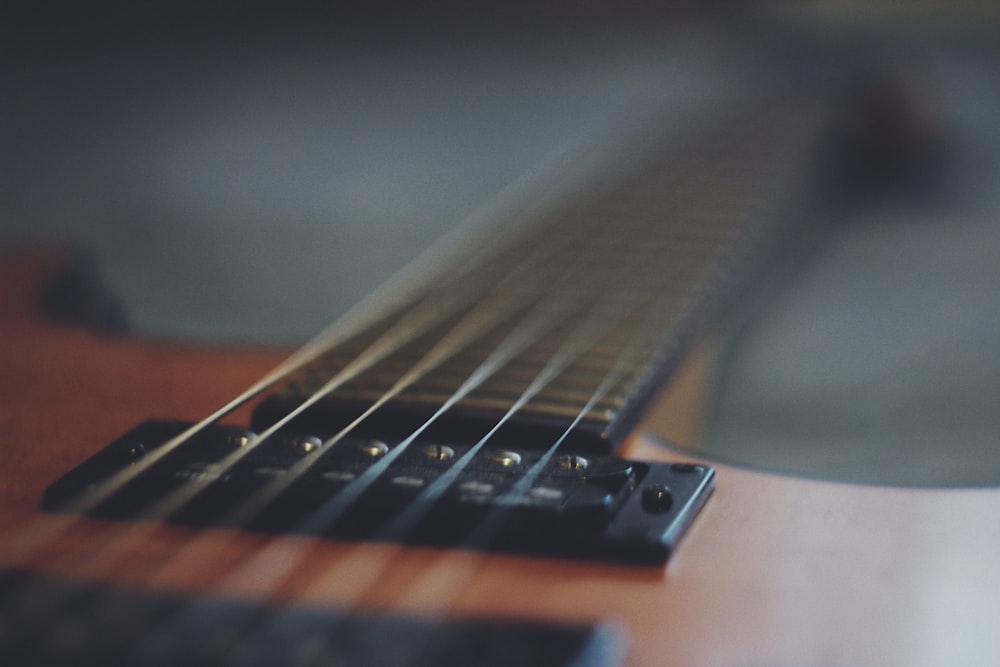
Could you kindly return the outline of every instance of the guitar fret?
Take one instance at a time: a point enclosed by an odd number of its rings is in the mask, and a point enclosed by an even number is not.
[[[551,381],[543,393],[557,393],[585,403],[606,373],[601,374],[590,374],[586,377],[561,374]],[[516,398],[534,378],[536,373],[522,373],[500,372],[475,391],[492,391]],[[434,374],[415,383],[412,387],[413,391],[433,391],[448,394],[454,393],[467,376],[458,375],[444,376]],[[392,375],[366,375],[362,381],[364,386],[388,389],[397,378]],[[630,379],[631,375],[622,379],[616,386]]]
[[[582,420],[598,424],[606,424],[612,416],[608,413],[621,409],[625,399],[614,401],[601,401],[581,414],[581,404],[574,402],[562,402],[557,399],[551,400],[543,400],[537,398],[526,403],[519,411],[522,416],[529,417],[575,419],[579,416]],[[457,403],[454,409],[458,412],[485,412],[504,414],[516,400],[516,396],[486,395],[468,395]],[[415,391],[401,393],[392,400],[391,405],[424,411],[430,406],[440,405],[452,395],[448,392],[425,392]],[[337,400],[353,404],[374,402],[384,393],[374,389],[359,389],[355,390],[347,389],[337,394]]]
[[[531,401],[559,402],[580,407],[593,397],[593,390],[554,381],[539,392]],[[473,398],[488,398],[503,401],[509,406],[521,396],[527,384],[522,382],[501,379],[496,381],[487,381],[468,395]],[[460,383],[435,381],[426,383],[422,381],[416,383],[399,394],[400,398],[412,400],[418,397],[431,397],[434,404],[441,404],[454,394]],[[363,382],[348,383],[338,393],[339,397],[355,399],[362,398],[375,400],[390,389],[391,382],[379,382],[366,377]],[[626,394],[624,379],[608,391],[598,403],[606,407],[620,406],[624,402]]]

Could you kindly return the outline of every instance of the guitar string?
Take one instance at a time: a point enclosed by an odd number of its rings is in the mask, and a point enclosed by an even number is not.
[[[300,566],[309,549],[300,545],[291,545],[287,542],[276,541],[273,548],[266,547],[253,558],[252,562],[240,568],[231,580],[244,579],[253,583],[258,593],[268,595],[277,589],[277,584],[285,578],[277,573],[286,574]],[[608,309],[592,314],[590,320],[579,327],[572,346],[565,347],[533,384],[522,400],[508,414],[513,413],[530,395],[554,376],[593,339],[596,333],[613,325],[606,317]],[[311,514],[304,522],[328,527],[355,499],[342,492],[329,500],[326,506]],[[176,626],[167,630],[165,636],[170,636],[175,632],[197,625],[201,620],[198,609],[174,621]],[[293,528],[293,532],[311,532],[312,528],[304,528],[302,523]],[[380,478],[382,471],[372,470],[372,479]],[[401,452],[409,444],[404,442],[393,451]],[[255,619],[258,625],[266,621],[266,617]]]
[[[288,413],[251,440],[247,446],[241,447],[215,464],[211,478],[187,483],[142,512],[144,518],[156,520],[169,517],[190,501],[215,479],[229,472],[264,442],[287,426],[304,412],[351,380],[356,379],[392,354],[400,351],[436,326],[446,322],[455,311],[472,305],[433,346],[429,352],[360,416],[338,434],[307,454],[307,459],[311,461],[319,458],[366,417],[411,385],[427,375],[470,342],[525,307],[530,300],[530,293],[514,288],[508,292],[504,288],[522,279],[522,274],[533,269],[539,257],[530,256],[485,295],[478,287],[467,285],[459,296],[456,309],[443,300],[439,309],[436,302],[430,300],[428,310],[418,322],[402,320],[391,330],[392,336],[386,335],[367,348]],[[240,525],[240,520],[233,520],[229,525]]]
[[[468,390],[470,390],[474,387],[474,383],[470,383],[468,387]],[[497,312],[490,309],[488,309],[487,312]],[[133,533],[136,534],[141,534],[142,530],[137,533]],[[511,301],[508,297],[507,300],[509,302]],[[149,525],[154,525],[152,524],[146,524]],[[486,305],[491,305],[487,303]],[[525,343],[528,340],[526,339]]]
[[[323,578],[335,582],[337,589],[342,592],[343,582],[353,580],[352,588],[356,591],[367,591],[378,581],[380,574],[389,568],[393,559],[403,552],[403,548],[397,544],[393,547],[379,551],[379,556],[373,558],[370,550],[356,551],[344,561],[338,563],[323,574]],[[628,358],[635,348],[625,346],[606,376],[566,430],[531,468],[505,495],[509,498],[516,498],[524,494],[537,476],[546,467],[570,433],[577,425],[583,416],[635,361]],[[433,596],[413,596],[419,599],[433,599],[436,612],[443,612],[460,593],[474,574],[477,564],[486,557],[481,553],[473,554],[466,552],[461,557],[463,576],[455,576],[454,559],[449,559],[446,572],[444,564],[437,565],[438,572],[423,576],[421,581],[432,581]],[[486,515],[460,543],[458,547],[474,550],[488,545],[510,511],[501,501]],[[412,503],[404,513],[413,513],[416,517],[412,520],[393,521],[391,529],[380,531],[377,542],[387,538],[390,542],[406,533],[416,522],[419,514]],[[661,315],[662,302],[654,300],[646,314],[645,323],[639,330],[662,331],[669,330]],[[683,319],[683,314],[691,305],[682,305],[672,319]],[[358,573],[367,569],[371,574],[359,585]],[[736,257],[722,257],[715,263],[725,265],[729,261],[736,261]],[[699,295],[688,294],[688,304],[699,302]],[[449,581],[448,593],[442,595],[443,579]],[[309,585],[310,590],[323,589],[323,585],[314,582]],[[642,341],[645,334],[637,334],[632,337],[635,342]],[[449,484],[445,480],[441,480],[438,493]],[[717,267],[709,266],[708,273],[718,271]],[[422,613],[427,614],[427,604],[422,604]],[[360,600],[363,594],[355,593],[354,600]],[[413,650],[413,644],[408,642],[408,649]]]
[[[578,162],[601,152],[601,141],[594,142],[594,137],[605,137],[607,119],[603,119],[545,155],[404,267],[244,391],[159,448],[161,458],[185,441],[244,405],[289,375],[313,361],[327,350],[359,333],[387,315],[412,302],[416,296],[427,293],[431,285],[441,281],[443,258],[450,269],[463,269],[480,264],[494,253],[489,245],[476,245],[488,225],[490,234],[495,234],[494,222],[502,216],[506,222],[507,240],[516,239],[551,202],[551,197],[565,196],[570,189],[577,187],[577,178],[560,176],[568,171],[586,172],[577,168]],[[144,464],[131,466],[116,479],[105,480],[100,487],[105,492],[85,500],[79,499],[74,512],[48,517],[43,522],[32,516],[4,529],[4,544],[0,545],[0,566],[9,567],[32,561],[38,552],[66,537],[73,528],[80,527],[77,516],[89,511],[115,493],[130,480],[153,465],[154,459],[148,458]],[[633,100],[615,112],[627,118],[633,114],[626,108],[632,104],[642,107]],[[513,210],[511,202],[518,202]]]
[[[510,408],[482,438],[417,497],[410,500],[406,508],[373,537],[375,543],[390,542],[397,546],[385,547],[374,553],[369,549],[350,551],[345,558],[313,578],[308,587],[311,591],[333,589],[342,608],[347,597],[346,609],[324,623],[320,637],[335,637],[339,626],[346,621],[352,605],[357,605],[391,567],[403,550],[398,541],[406,538],[486,443],[507,420],[575,359],[641,306],[631,302],[603,301],[575,330],[569,344],[561,347]],[[583,417],[619,380],[631,365],[630,354],[635,350],[625,345],[608,371],[561,436],[506,495],[511,498],[524,491],[547,465],[565,439]],[[267,560],[247,578],[259,589],[262,575],[267,575],[269,583],[274,581],[274,564],[280,564],[285,583],[303,566],[302,560],[290,563],[290,554],[286,551],[281,557]],[[496,507],[482,520],[486,522],[461,540],[459,547],[474,548],[486,545],[505,512]],[[652,304],[646,304],[645,324],[633,329],[632,342],[642,341],[649,331],[663,331],[661,310],[671,297],[661,294]],[[255,636],[281,630],[279,616],[259,620],[253,629]],[[236,655],[229,662],[252,664],[252,655]],[[323,644],[310,647],[315,654],[325,648]]]
[[[591,401],[591,405],[593,402],[594,401]],[[599,394],[602,392],[598,392]],[[529,391],[529,393],[530,393],[530,392]],[[516,410],[516,407],[515,408]],[[554,453],[554,450],[553,451]],[[481,531],[480,530],[480,532],[481,532]]]
[[[447,563],[431,562],[431,572],[424,572],[397,599],[397,608],[420,608],[421,618],[441,619],[466,588],[488,556],[485,550],[494,540],[513,510],[515,502],[505,503],[508,499],[515,501],[526,493],[533,482],[543,472],[584,417],[633,366],[635,361],[629,358],[631,350],[625,348],[588,400],[566,428],[538,460],[477,522],[471,531],[457,541],[451,549]],[[374,554],[358,549],[349,554],[346,560],[329,569],[308,586],[313,591],[331,590],[331,584],[340,590],[344,581],[351,581],[353,592],[347,605],[358,606],[366,596],[374,593],[381,574],[402,558],[405,547],[398,541]],[[338,626],[347,618],[339,613],[325,629],[318,644],[308,647],[309,654],[297,663],[307,667],[324,664]],[[416,665],[427,644],[433,641],[436,629],[431,622],[422,626],[422,632],[409,634],[407,647]],[[369,574],[358,586],[359,572]],[[239,655],[229,664],[243,664]],[[379,629],[373,626],[367,631],[371,634],[379,633]],[[651,329],[660,330],[663,323],[657,323]]]
[[[516,314],[516,309],[511,313],[503,313],[493,308],[489,301],[483,301],[480,308],[472,312],[432,348],[423,358],[359,416],[300,460],[279,477],[275,478],[225,513],[216,523],[225,526],[244,526],[286,489],[304,475],[322,456],[346,437],[366,419],[412,384],[432,371],[502,319],[504,315]],[[527,335],[521,340],[513,338],[485,363],[484,372],[471,377],[463,395],[471,391],[507,359],[512,357],[525,343]],[[189,487],[183,487],[182,492],[173,494],[164,502],[158,502],[153,509],[142,512],[144,518],[165,519],[193,498],[193,494],[186,492]],[[141,542],[145,536],[129,532],[123,534],[129,543]],[[197,549],[199,545],[196,539],[180,550]],[[550,312],[541,326],[557,321]],[[530,333],[537,330],[531,320],[524,320]],[[175,559],[179,554],[174,553],[169,558]],[[117,545],[114,553],[122,552]],[[359,494],[366,489],[359,487]]]
[[[245,501],[243,506],[230,511],[221,521],[226,525],[242,525],[254,513],[294,481],[322,456],[378,409],[477,339],[539,298],[535,291],[522,289],[518,286],[533,280],[543,279],[559,269],[541,262],[547,254],[542,248],[524,258],[497,284],[490,287],[483,298],[441,337],[424,356],[361,414],[339,432],[311,452],[293,468]],[[207,481],[201,484],[186,484],[141,513],[145,519],[164,519],[177,511],[208,485]],[[250,446],[255,447],[290,423],[292,419],[342,385],[340,372],[284,417],[254,439]],[[249,452],[245,446],[219,462],[213,478],[232,470]],[[371,355],[366,350],[362,357],[377,356],[363,363],[365,369],[369,368],[385,355]],[[551,303],[544,308],[551,311],[550,316],[561,317]],[[406,333],[414,333],[414,327],[404,325],[400,328]],[[483,295],[478,286],[466,291],[472,294]]]
[[[610,308],[605,301],[604,308],[596,309],[578,329],[569,344],[560,348],[550,361],[541,369],[511,406],[479,441],[449,467],[416,497],[410,500],[406,508],[387,525],[380,529],[373,539],[376,542],[402,543],[426,514],[500,428],[550,382],[593,344],[628,317],[631,310],[638,309],[638,305],[613,303]],[[366,590],[375,583],[394,557],[394,551],[383,551],[379,558],[367,553],[349,557],[322,574],[321,579],[340,582],[349,581],[354,590]],[[592,392],[562,435],[535,466],[523,475],[522,481],[533,477],[543,468],[559,446],[582,419],[624,374],[624,361],[631,349],[622,350],[614,363]],[[646,333],[645,327],[638,327],[639,332],[632,337],[637,343]],[[324,588],[324,583],[312,583],[309,588]],[[360,600],[363,594],[357,593],[347,599]],[[359,572],[370,572],[367,578],[359,578]],[[463,538],[463,544],[469,546],[469,540]],[[667,300],[662,298],[660,305]]]
[[[479,518],[470,532],[455,544],[446,563],[439,560],[431,561],[429,572],[422,572],[418,580],[410,582],[407,590],[395,597],[394,609],[419,609],[422,618],[442,618],[448,608],[452,608],[474,578],[488,555],[479,549],[487,548],[499,531],[512,511],[502,499],[491,507],[486,516]],[[355,604],[376,589],[380,578],[405,551],[399,542],[392,542],[392,546],[375,551],[358,549],[324,573],[322,578],[331,581],[333,586],[309,582],[308,591],[343,590],[343,582],[349,581],[354,592],[349,599]],[[617,380],[616,376],[632,365],[634,360],[628,359],[631,348],[626,347],[594,394],[559,438],[503,497],[513,499],[523,496],[555,455],[562,444],[586,412]],[[309,653],[296,656],[296,665],[322,665],[331,657],[330,644],[336,635],[336,627],[325,627],[317,641],[305,648]],[[436,630],[434,624],[425,624],[407,637],[407,649],[416,664],[426,648],[433,642]],[[664,330],[657,306],[653,305],[647,315],[647,323],[653,323],[649,328],[659,331]],[[380,632],[379,628],[370,625],[367,631],[376,641]],[[345,618],[338,614],[329,625],[336,626],[345,622]],[[245,655],[238,655],[227,664],[241,664]],[[359,573],[365,573],[364,582],[359,582]],[[267,633],[266,625],[260,632]]]
[[[600,300],[587,319],[583,320],[512,404],[486,434],[459,459],[446,470],[379,533],[379,540],[385,539],[391,541],[404,539],[424,516],[424,512],[447,490],[484,446],[511,417],[531,400],[557,376],[567,368],[588,349],[613,330],[638,306],[633,302],[621,303],[613,298]],[[629,271],[643,267],[629,266]],[[592,397],[587,400],[588,405]]]
[[[434,596],[416,594],[412,597],[422,600],[433,599],[435,611],[440,613],[454,601],[474,575],[477,564],[486,558],[485,553],[477,550],[488,545],[513,507],[501,501],[493,506],[487,515],[479,520],[458,546],[463,552],[464,575],[455,576],[455,563],[450,559],[446,567],[439,562],[431,567],[437,567],[438,574],[425,575],[424,580],[433,580],[432,585],[423,587],[434,590]],[[513,486],[505,495],[512,499],[523,495],[536,477],[542,472],[557,452],[559,448],[589,409],[617,381],[616,377],[638,362],[633,358],[637,344],[645,339],[645,334],[633,335],[633,345],[624,346],[614,364],[591,398],[563,433],[529,470]],[[740,263],[744,251],[734,237],[727,245],[729,252],[718,257],[714,263],[706,268],[707,275]],[[642,329],[650,331],[667,331],[671,329],[663,320],[661,307],[665,305],[654,299],[647,311]],[[687,305],[681,305],[670,319],[677,320],[685,319],[685,313],[708,296],[694,291],[687,294]],[[774,195],[768,184],[774,184],[774,180],[767,180],[756,184],[756,199],[771,199]],[[818,136],[815,116],[801,131],[804,137]],[[443,593],[446,578],[452,582],[449,593]],[[793,160],[781,160],[781,165],[794,164]],[[707,283],[703,281],[695,282],[704,288]],[[412,583],[410,587],[417,589],[420,583]],[[810,146],[809,140],[801,142],[803,146]],[[428,607],[424,604],[422,613],[427,613]],[[804,155],[808,151],[800,150]]]
[[[207,427],[240,407],[290,374],[321,354],[318,348],[308,345],[279,364],[246,390],[206,417],[167,442],[157,451],[144,458],[140,465],[128,467],[110,477],[84,497],[76,500],[68,509],[78,510],[54,516],[47,516],[45,521],[38,521],[36,517],[26,518],[22,523],[7,530],[5,542],[0,551],[0,565],[7,567],[34,560],[43,550],[56,544],[69,533],[71,529],[83,523],[81,516],[106,500],[134,478],[163,458],[171,451]]]
[[[84,511],[91,508],[111,495],[127,481],[140,473],[165,455],[169,450],[208,425],[217,421],[223,416],[238,408],[288,374],[306,364],[332,345],[322,342],[326,335],[322,334],[315,339],[317,345],[308,344],[290,358],[241,395],[186,431],[158,450],[159,454],[149,456],[139,465],[132,466],[121,474],[119,478],[110,480],[99,488],[101,492],[75,510]],[[35,539],[30,540],[16,539],[8,541],[13,544],[30,545],[27,549],[21,549],[16,557],[7,559],[9,561],[25,560],[25,551],[29,554],[34,550],[33,546],[50,540],[43,532],[27,526],[25,532]],[[334,335],[341,320],[330,327]],[[57,527],[52,533],[61,534],[63,527]]]
[[[338,613],[329,616],[313,642],[301,648],[293,657],[296,665],[326,664],[323,659],[351,614],[376,587],[384,573],[391,570],[402,557],[405,548],[402,543],[391,541],[377,550],[355,548],[334,565],[317,575],[307,585],[309,590],[320,593],[332,589],[336,591]],[[593,407],[620,378],[625,368],[623,364],[617,364],[600,384],[544,458],[523,475],[522,482],[536,476],[589,409]],[[430,641],[435,629],[431,620],[441,617],[435,609],[428,616],[425,609],[420,615],[426,624],[421,632],[412,629],[408,636],[407,649],[410,656],[419,656],[426,642]],[[407,519],[393,522],[394,528],[381,530],[374,543],[381,543],[384,538],[393,539],[392,533],[405,533],[423,517],[414,515]],[[273,615],[253,629],[256,635],[267,637],[269,632],[281,634],[280,619]],[[234,653],[225,664],[252,665],[252,656],[246,655],[246,649],[240,650],[240,644],[235,644]],[[486,544],[473,537],[460,540],[454,549],[477,548]],[[479,520],[494,525],[501,510],[495,507]],[[377,641],[381,633],[376,623],[368,627],[367,634]],[[453,584],[452,590],[459,589],[472,577],[469,569],[470,576],[464,577],[461,583]],[[413,501],[428,507],[433,503],[433,496],[421,501]],[[464,560],[469,555],[452,551]],[[518,493],[516,486],[509,494]],[[480,530],[475,535],[485,536]]]
[[[573,304],[567,302],[554,290],[545,307],[537,309],[532,318],[522,320],[517,329],[509,335],[441,408],[418,429],[322,507],[307,518],[306,522],[327,526],[351,506],[382,474],[395,457],[400,454],[437,418],[520,352],[536,341],[560,321],[574,312]],[[246,564],[226,579],[232,582],[242,578],[251,580],[259,591],[269,592],[270,587],[261,580],[265,574],[271,582],[275,580],[275,565],[280,563],[299,562],[309,551],[308,546],[291,546],[287,541],[275,540],[260,551]],[[161,630],[161,636],[170,637],[180,628],[188,629],[201,623],[199,607],[195,604]],[[293,528],[293,532],[310,532],[311,528],[301,523]],[[578,270],[586,267],[586,256],[577,257]],[[573,272],[564,274],[565,280],[569,280]]]
[[[369,299],[358,305],[285,359],[241,393],[199,421],[172,438],[155,450],[132,465],[114,474],[70,503],[63,514],[47,517],[48,521],[38,522],[32,517],[7,531],[5,543],[0,551],[0,562],[6,566],[33,560],[42,549],[58,541],[79,522],[80,517],[105,501],[134,479],[157,463],[174,450],[208,427],[239,408],[318,358],[330,349],[361,333],[374,323],[391,316],[390,306],[399,306],[394,303],[386,304],[384,313],[374,307],[366,312],[365,306],[370,303],[378,305],[378,299]]]
[[[378,541],[398,537],[408,532],[411,522],[419,520],[442,489],[447,487],[496,432],[506,422],[582,352],[583,339],[576,336],[571,345],[562,347],[542,369],[523,392],[475,445],[448,467],[436,481],[408,505],[409,511],[405,510],[393,520],[392,527],[380,530],[374,539]],[[364,473],[371,478],[356,489],[344,489],[294,527],[293,531],[307,534],[322,533],[336,523],[374,482],[383,475],[393,461],[433,422],[429,419],[427,424],[412,434],[392,450],[393,456],[387,455],[380,459],[378,467],[373,466]],[[239,578],[255,582],[259,587],[263,572],[268,571],[267,578],[286,581],[292,577],[306,554],[302,553],[300,558],[294,558],[279,544],[282,550],[280,559],[262,552],[260,562],[267,567],[254,567]],[[612,325],[607,312],[594,313],[583,326],[589,328]],[[466,386],[460,386],[453,394],[459,400],[468,394]],[[456,401],[449,400],[442,408],[441,413],[453,406]],[[279,573],[271,564],[279,561],[283,564]],[[478,378],[470,378],[478,384]]]
[[[421,301],[386,333],[329,381],[320,394],[329,393],[349,379],[356,376],[385,356],[401,348],[453,312],[478,300],[482,295],[473,281],[462,281],[462,273],[456,273],[450,282],[458,282],[457,287],[445,290],[446,298]],[[129,474],[114,476],[98,488],[91,491],[91,495],[87,501],[74,503],[67,511],[74,513],[64,522],[69,529],[77,518],[75,512],[87,511],[117,492],[125,485],[203,428],[218,420],[227,408],[234,409],[251,397],[251,393],[257,393],[276,383],[282,374],[287,375],[325,352],[322,341],[315,339],[308,349],[297,352],[295,357],[285,362],[227,406],[171,439],[164,445],[125,470]],[[515,282],[523,275],[545,258],[529,249],[499,285]],[[227,460],[217,463],[221,470],[230,468],[277,429],[275,428],[238,450]],[[39,538],[18,553],[6,556],[9,562],[22,562],[45,547],[46,540]],[[347,332],[331,340],[327,348],[345,341],[362,327],[343,327]],[[180,488],[175,498],[164,499],[163,506],[183,504],[183,492]],[[201,486],[196,479],[188,481],[187,486],[197,492]],[[91,550],[100,546],[96,539],[91,541]],[[315,402],[322,395],[316,395],[307,405]],[[446,283],[442,288],[451,288],[451,283]],[[296,414],[304,409],[301,405]]]
[[[91,509],[121,488],[126,483],[151,466],[177,446],[211,424],[233,411],[272,386],[282,378],[313,360],[331,346],[330,341],[348,338],[353,321],[345,316],[305,346],[243,393],[151,454],[135,465],[131,466],[95,489],[92,495],[78,502],[74,510],[81,513]],[[14,538],[7,541],[9,545],[19,545],[17,551],[5,558],[6,554],[0,552],[0,562],[24,562],[39,548],[54,541],[73,525],[72,517],[60,517],[61,521],[55,520],[47,522],[41,529],[33,522],[26,522],[22,530],[16,533]],[[362,306],[369,302],[379,303],[377,297],[384,296],[385,290],[380,290],[350,312],[364,312]],[[405,293],[414,290],[414,283],[407,284],[406,280],[389,280],[391,284],[399,283],[398,292]],[[367,319],[377,320],[379,316],[373,315]],[[363,327],[355,326],[355,330]]]
[[[129,539],[130,543],[134,545],[146,541],[156,529],[157,524],[147,522],[137,528],[133,527],[131,530],[123,529],[125,537]],[[500,311],[491,308],[492,304],[488,301],[484,301],[482,310],[488,313],[496,313]],[[508,295],[504,295],[504,299],[508,304],[517,303],[517,299],[511,299]],[[486,318],[486,321],[481,321],[479,325],[486,326],[492,323],[491,318]],[[520,271],[512,277],[511,282],[516,282],[515,278],[519,277]],[[121,550],[116,549],[110,553],[121,553]],[[51,604],[46,606],[50,609],[55,608]],[[509,308],[513,313],[517,308]],[[474,385],[470,383],[469,390],[473,388]],[[461,338],[461,335],[455,335],[454,338]],[[77,558],[77,565],[81,561]],[[492,319],[496,319],[495,314]],[[528,337],[524,337],[526,341]],[[512,353],[516,351],[512,349]]]
[[[449,237],[459,240],[471,264],[475,264],[476,257],[490,252],[485,248],[471,248],[461,237],[467,234],[481,222],[495,217],[495,209],[504,210],[503,201],[543,174],[551,172],[554,164],[562,162],[567,154],[572,154],[574,141],[547,156],[504,190],[500,194],[399,273],[352,309],[343,317],[250,388],[162,449],[171,449],[183,439],[241,406],[252,398],[273,385],[276,381],[304,365],[323,352],[329,341],[337,341],[337,333],[342,340],[350,337],[350,332],[343,332],[353,324],[357,331],[367,326],[365,315],[366,306],[371,321],[381,319],[378,313],[392,311],[392,305],[409,301],[408,294],[422,292],[422,283],[429,283],[426,270],[443,250],[456,243],[449,243]],[[5,544],[0,547],[0,562],[15,565],[32,561],[31,555],[55,543],[81,523],[73,515],[47,516],[48,521],[40,522],[30,518],[5,530]],[[104,499],[95,497],[90,504],[95,505]],[[80,510],[87,510],[86,504],[81,504]],[[113,493],[109,484],[106,489]]]
[[[141,530],[135,531],[133,528],[134,532],[133,535],[136,536],[140,537],[144,537],[145,533]],[[508,303],[514,303],[517,301],[515,300],[511,300],[508,295],[506,299]],[[520,273],[515,272],[513,277],[517,277]],[[147,523],[146,526],[152,526],[156,524]],[[516,292],[525,292],[522,290],[513,290]],[[53,608],[57,608],[49,604],[49,609]],[[9,597],[6,601],[6,602],[11,603],[11,601]],[[512,278],[511,281],[516,283]],[[530,257],[530,255],[532,253],[528,253]],[[138,541],[142,541],[141,539]],[[527,264],[527,262],[524,263]]]
[[[557,374],[579,351],[572,346],[567,346],[560,350],[560,355],[564,358],[556,358],[543,370],[520,398],[483,440],[468,454],[461,460],[453,464],[433,488],[428,490],[422,499],[416,499],[410,506],[411,512],[395,521],[392,528],[380,532],[376,540],[381,542],[384,537],[393,538],[388,533],[393,533],[395,537],[407,532],[415,518],[415,508],[429,507],[429,500],[439,494],[461,470],[465,464],[496,430],[504,422],[542,387],[553,376]],[[603,328],[611,327],[615,319],[606,317],[612,313],[599,312],[594,316]],[[581,345],[589,337],[579,333],[576,342]],[[345,571],[352,568],[348,565],[346,569],[338,567],[338,571]],[[593,397],[587,405],[593,405]],[[377,573],[381,568],[374,568]],[[356,572],[353,576],[356,580]]]
[[[379,474],[381,474],[380,472]],[[268,569],[270,569],[269,567]],[[259,583],[258,581],[257,583]],[[273,562],[273,561],[272,560],[272,562]]]
[[[50,604],[46,604],[45,607],[49,612],[54,608],[60,608],[56,605]],[[49,632],[52,632],[52,628],[53,624],[51,622],[52,616],[49,614],[50,623],[44,627],[47,627]],[[63,605],[64,607],[75,601],[71,600],[63,600]],[[143,532],[141,531],[130,533],[133,535],[141,534]],[[105,597],[106,601],[111,601],[111,597]],[[151,526],[156,524],[145,524]],[[79,602],[78,600],[74,602]]]
[[[473,561],[478,560],[465,554],[462,559],[463,569],[467,576],[456,577],[453,567],[449,567],[447,573],[441,572],[442,566],[438,564],[438,580],[441,574],[447,574],[452,584],[448,594],[442,596],[440,586],[434,586],[435,596],[433,597],[435,609],[440,610],[448,604],[447,600],[453,600],[463,588],[465,584],[471,577],[475,569]],[[498,515],[503,513],[499,510],[492,513],[493,520],[484,521],[478,524],[478,529],[467,538],[466,545],[483,545],[489,540],[485,537],[494,530],[499,520]],[[560,438],[535,469],[536,472],[542,468],[546,462],[555,452],[563,438]],[[526,476],[510,494],[514,494],[525,489],[524,483],[531,479]],[[422,581],[435,578],[433,574],[422,578]],[[415,647],[411,641],[408,645],[409,650],[413,651]],[[430,637],[430,629],[424,633],[428,641]],[[385,570],[375,567],[376,572]],[[577,419],[567,432],[575,426]],[[398,548],[395,553],[402,551]],[[423,609],[426,613],[426,604]],[[599,390],[597,394],[603,393]],[[338,570],[343,569],[338,566]]]
[[[535,312],[526,317],[468,377],[463,383],[438,410],[438,416],[473,391],[507,362],[542,337],[544,333],[572,312],[573,301],[563,298],[556,282],[549,287],[548,298],[537,306]],[[311,456],[299,461],[263,498],[266,503],[293,482],[320,457]],[[334,444],[360,423],[361,419],[368,416],[385,402],[376,400],[376,405],[340,433],[322,446],[326,447]],[[455,344],[445,339],[437,349],[432,349],[423,361],[437,357],[442,354],[452,354],[458,351]],[[405,447],[397,447],[388,461],[384,456],[369,474],[373,480]],[[253,504],[247,508],[239,508],[234,515],[246,518],[255,508],[259,508],[260,501],[255,498]],[[367,481],[361,478],[355,488],[359,491],[341,491],[341,497],[359,494],[367,488]],[[589,256],[582,254],[575,259],[575,270],[582,271],[587,268]],[[403,442],[412,442],[431,424],[430,420],[422,425]],[[572,281],[573,271],[563,271],[562,283]],[[405,374],[397,384],[409,384]]]

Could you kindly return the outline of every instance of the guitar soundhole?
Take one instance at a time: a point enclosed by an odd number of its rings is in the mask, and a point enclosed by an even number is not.
[[[709,468],[631,461],[616,457],[566,452],[543,459],[544,450],[508,442],[470,454],[471,445],[459,442],[398,442],[348,437],[323,450],[324,437],[316,434],[277,434],[256,445],[234,464],[233,453],[253,442],[253,435],[241,429],[215,426],[205,430],[170,451],[108,497],[85,510],[95,516],[124,520],[152,518],[196,526],[227,526],[274,533],[303,533],[348,540],[378,540],[640,563],[663,563],[713,489],[714,472]],[[149,421],[139,426],[48,487],[42,506],[53,511],[71,511],[76,501],[121,470],[136,464],[186,428],[185,423]],[[669,503],[662,497],[650,511],[650,489],[669,489]]]

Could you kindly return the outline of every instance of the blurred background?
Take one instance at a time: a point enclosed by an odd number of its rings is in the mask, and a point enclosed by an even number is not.
[[[811,86],[877,91],[860,108],[889,89],[892,111],[877,129],[928,147],[877,173],[850,169],[817,208],[796,254],[726,327],[728,346],[718,361],[715,399],[701,443],[682,443],[723,460],[796,474],[861,482],[930,485],[994,485],[1000,482],[1000,264],[995,259],[1000,243],[1000,11],[976,2],[815,0],[810,2],[586,3],[367,3],[105,2],[4,5],[0,143],[0,244],[5,252],[51,243],[82,249],[92,258],[130,331],[143,336],[288,346],[307,339],[429,245],[570,144],[612,125],[651,89],[682,137],[686,123],[766,78],[792,76]]]

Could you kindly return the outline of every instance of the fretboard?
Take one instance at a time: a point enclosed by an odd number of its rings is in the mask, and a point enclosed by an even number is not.
[[[566,198],[535,213],[531,223],[483,237],[408,298],[306,367],[288,385],[265,400],[255,411],[255,426],[263,429],[320,390],[329,392],[296,419],[327,433],[358,420],[358,430],[403,434],[432,420],[435,428],[460,437],[480,437],[502,422],[502,433],[516,436],[522,446],[547,447],[567,433],[577,446],[607,448],[624,434],[728,294],[732,295],[776,233],[787,223],[808,178],[821,121],[816,109],[789,97],[699,120],[696,129],[678,141],[676,133],[648,128],[618,163],[608,164]]]

